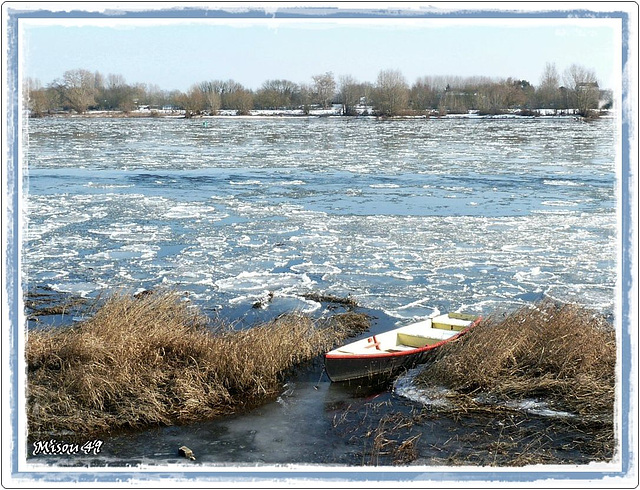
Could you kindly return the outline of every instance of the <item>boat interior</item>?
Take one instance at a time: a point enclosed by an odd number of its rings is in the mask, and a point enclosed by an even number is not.
[[[346,354],[372,354],[378,352],[401,352],[436,344],[452,337],[471,324],[474,318],[470,315],[456,314],[448,314],[429,319],[366,338],[335,349],[333,353]]]

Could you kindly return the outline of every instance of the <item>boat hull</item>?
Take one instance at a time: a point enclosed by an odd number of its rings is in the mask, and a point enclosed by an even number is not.
[[[409,369],[420,363],[425,362],[432,349],[417,349],[416,352],[404,353],[400,355],[356,356],[339,356],[325,355],[325,369],[329,379],[333,382],[337,382],[363,378],[376,378],[385,376],[389,377],[403,369]]]
[[[480,319],[461,314],[446,314],[358,340],[332,350],[325,354],[325,369],[330,380],[334,382],[365,378],[389,377],[403,369],[409,369],[427,360],[433,350],[464,335],[480,321]]]

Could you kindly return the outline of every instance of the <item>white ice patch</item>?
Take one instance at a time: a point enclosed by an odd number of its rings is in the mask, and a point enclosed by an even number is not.
[[[540,267],[534,267],[529,270],[521,271],[516,272],[513,276],[516,281],[521,282],[548,283],[556,279],[556,275],[550,272],[545,272],[541,271]]]
[[[212,273],[185,270],[187,271],[165,271],[163,275],[162,282],[165,284],[186,284],[199,285],[214,286]]]
[[[87,259],[98,260],[96,259],[107,260],[145,259],[146,260],[154,258],[159,247],[155,246],[149,246],[133,244],[134,245],[125,245],[117,249],[103,251],[86,256]]]
[[[317,302],[305,299],[296,295],[282,294],[278,293],[272,296],[273,292],[265,290],[257,294],[250,294],[240,295],[230,299],[229,302],[230,305],[252,305],[259,304],[261,308],[268,308],[271,304],[276,305],[280,310],[287,311],[293,311],[307,314],[311,314],[321,308],[321,304]]]
[[[394,383],[393,392],[398,395],[420,404],[430,407],[439,407],[446,408],[452,405],[448,398],[456,393],[442,386],[429,386],[425,387],[416,385],[415,378],[421,373],[424,368],[420,366],[410,370],[404,375],[398,377]],[[547,417],[557,417],[561,418],[570,417],[575,417],[575,414],[551,409],[546,402],[532,399],[507,401],[503,403],[490,402],[478,396],[475,401],[482,404],[504,406],[508,408],[519,410],[536,415]]]
[[[550,409],[547,403],[542,401],[528,399],[526,400],[505,402],[505,406],[530,413],[536,415],[547,417],[557,417],[561,418],[570,417],[574,417],[577,415],[567,412]]]
[[[263,184],[263,182],[262,181],[253,179],[254,180],[234,181],[229,181],[229,184],[233,186],[245,186],[243,185],[252,186],[258,186]]]
[[[216,212],[215,208],[207,206],[191,204],[180,204],[172,207],[165,212],[165,217],[171,219],[179,219],[200,218],[206,215],[210,218],[211,214]]]
[[[583,183],[579,182],[564,180],[544,180],[543,182],[545,185],[556,186],[580,187],[582,187],[585,185]]]
[[[306,185],[308,184],[304,181],[300,180],[291,180],[293,181],[288,181],[280,182],[279,185],[284,186],[301,186]]]
[[[38,274],[38,278],[41,280],[45,281],[49,280],[60,279],[69,275],[69,271],[47,271],[42,273]]]
[[[287,311],[293,311],[306,314],[310,314],[320,309],[322,305],[320,303],[293,295],[284,295],[282,296],[276,295],[275,303],[276,301],[280,309]]]
[[[237,243],[242,246],[252,248],[259,248],[264,246],[267,242],[263,239],[256,239],[255,237],[251,237],[247,235],[242,235],[237,239]]]
[[[109,227],[100,229],[98,228],[89,229],[88,232],[97,235],[107,235],[112,241],[129,242],[157,242],[161,236],[168,232],[166,227],[162,229],[156,226],[150,225],[141,225],[134,223],[115,223]]]
[[[415,278],[412,275],[405,272],[399,271],[389,272],[389,276],[400,280],[407,281],[411,281]]]
[[[563,207],[568,206],[573,207],[578,205],[578,203],[577,202],[565,201],[548,200],[546,201],[542,201],[541,204],[545,206],[558,207]]]
[[[306,274],[279,273],[261,272],[242,272],[236,276],[215,281],[216,287],[221,291],[251,291],[288,289],[298,287],[307,287],[314,283]]]
[[[310,274],[339,274],[343,271],[341,269],[326,262],[322,264],[318,264],[310,262],[300,264],[291,266],[291,270],[298,272],[302,272]]]
[[[99,183],[89,182],[84,186],[89,188],[108,189],[112,189],[127,188],[134,187],[134,185],[132,184],[105,184]]]
[[[75,283],[64,283],[50,284],[49,286],[54,290],[58,292],[65,293],[69,293],[83,297],[85,297],[96,291],[100,290],[101,286],[98,284],[90,282],[77,282]]]
[[[227,237],[219,235],[213,235],[203,236],[201,235],[196,237],[196,241],[205,249],[222,247],[226,246],[227,242]]]
[[[405,375],[398,377],[394,383],[393,392],[398,395],[420,404],[430,407],[447,407],[451,405],[447,398],[451,391],[443,387],[418,387],[415,383],[415,377],[422,371],[423,367],[418,367],[408,371]]]
[[[317,244],[323,246],[331,245],[336,243],[339,241],[339,237],[335,236],[331,236],[316,234],[308,234],[310,235],[295,236],[291,237],[290,241],[306,245]]]
[[[421,321],[436,316],[440,314],[440,310],[436,307],[428,304],[434,298],[422,298],[424,299],[409,303],[394,309],[385,309],[384,311],[388,316],[402,320]]]

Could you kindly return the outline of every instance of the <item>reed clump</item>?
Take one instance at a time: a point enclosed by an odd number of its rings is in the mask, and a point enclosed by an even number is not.
[[[499,401],[520,400],[530,398],[543,399],[553,408],[569,411],[578,415],[611,422],[614,412],[616,343],[614,330],[604,317],[578,305],[557,303],[546,301],[532,307],[525,307],[503,318],[488,318],[457,341],[443,347],[417,378],[417,382],[424,385],[445,385],[461,395],[460,399],[477,400],[478,395]]]
[[[354,308],[358,306],[357,300],[351,296],[342,297],[334,295],[323,293],[308,293],[303,295],[304,298],[310,300],[320,302],[324,302],[336,305],[339,305],[351,308]]]
[[[299,364],[312,359],[345,338],[370,327],[367,315],[352,312],[336,315],[320,324],[301,314],[289,314],[250,329],[238,331],[227,325],[212,326],[199,310],[190,306],[173,293],[161,293],[136,298],[119,293],[107,300],[90,319],[71,327],[33,331],[29,332],[26,346],[28,403],[27,408],[29,436],[34,437],[64,433],[87,436],[126,428],[139,428],[152,425],[172,425],[229,414],[270,399],[279,392],[284,376]]]

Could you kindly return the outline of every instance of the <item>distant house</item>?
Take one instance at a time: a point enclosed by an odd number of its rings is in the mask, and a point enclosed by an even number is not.
[[[582,82],[584,83],[580,83],[576,84],[576,90],[579,91],[595,90],[599,90],[599,86],[597,82]]]

